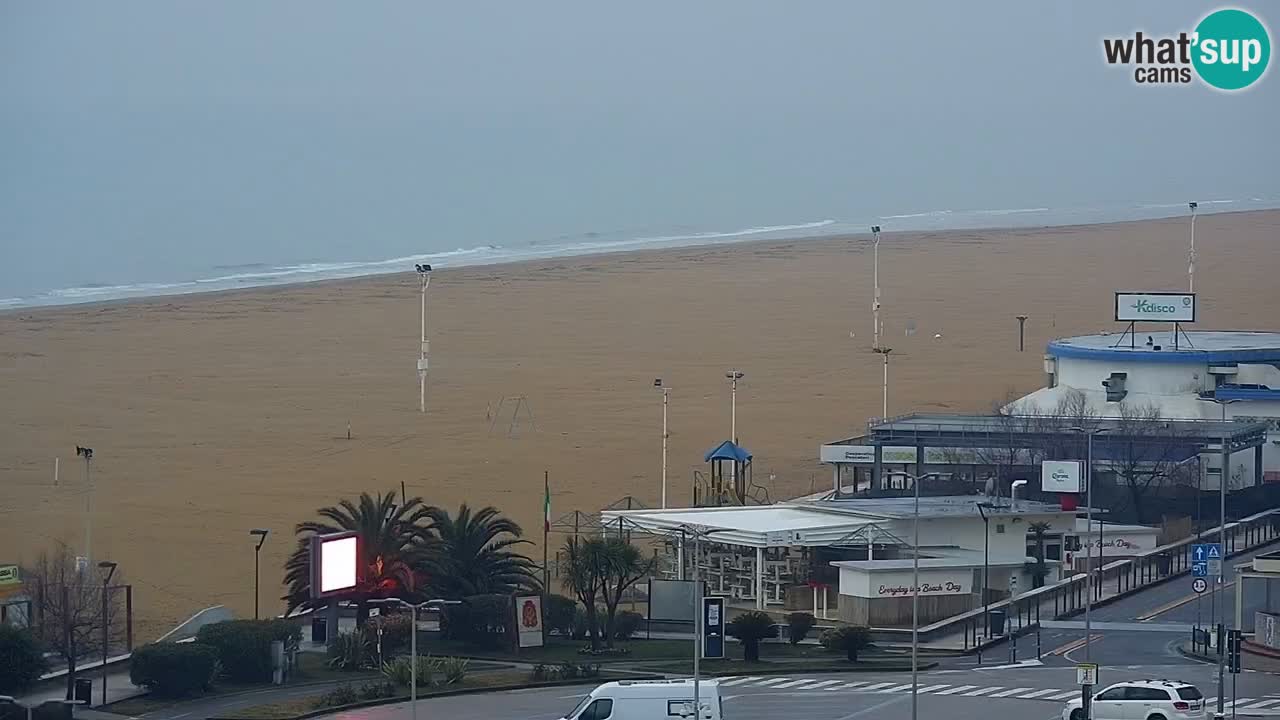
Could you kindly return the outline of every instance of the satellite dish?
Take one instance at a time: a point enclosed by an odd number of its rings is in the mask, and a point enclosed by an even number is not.
[[[937,333],[933,336],[935,340],[940,339],[943,337],[941,333]]]

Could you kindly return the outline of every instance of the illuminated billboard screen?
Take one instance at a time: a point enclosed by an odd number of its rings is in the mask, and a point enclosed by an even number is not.
[[[359,576],[359,551],[357,534],[351,532],[314,536],[311,543],[312,581],[312,595],[317,598],[324,597],[353,588],[358,584]]]

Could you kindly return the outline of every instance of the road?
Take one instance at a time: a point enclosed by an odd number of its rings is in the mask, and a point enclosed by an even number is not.
[[[802,717],[808,720],[891,720],[910,717],[910,676],[906,674],[851,673],[812,675],[797,674],[794,678],[738,678],[722,680],[725,720],[770,720],[777,717]],[[989,720],[993,713],[1022,720],[1048,720],[1059,717],[1064,700],[1077,694],[1074,669],[1058,666],[1034,666],[933,671],[920,674],[919,716],[944,717],[948,720]],[[423,700],[419,704],[419,716],[463,720],[555,720],[570,710],[591,686],[567,688],[551,688]],[[1100,679],[1107,684],[1121,680],[1174,676],[1198,685],[1206,695],[1212,695],[1212,668],[1204,664],[1106,669]],[[1250,713],[1267,713],[1273,707],[1280,718],[1280,683],[1272,676],[1247,672],[1239,677],[1239,708],[1242,717]],[[342,712],[334,720],[409,720],[408,703]]]

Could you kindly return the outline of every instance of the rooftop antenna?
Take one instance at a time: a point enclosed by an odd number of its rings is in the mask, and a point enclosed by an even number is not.
[[[1190,228],[1190,244],[1188,256],[1188,267],[1189,293],[1194,293],[1194,279],[1196,252],[1195,247],[1195,227],[1196,211],[1198,207],[1198,203],[1194,201],[1188,203],[1191,215]]]
[[[873,283],[874,287],[873,306],[873,350],[878,350],[880,346],[880,340],[881,326],[879,314],[881,305],[880,300],[880,288],[878,278],[878,252],[880,241],[881,226],[874,224],[871,228],[873,236]]]
[[[420,355],[417,362],[417,366],[420,383],[420,412],[425,414],[425,390],[429,363],[428,359],[429,353],[429,342],[426,338],[426,294],[430,279],[432,268],[431,264],[416,264],[415,268],[419,276],[421,289],[420,336]]]

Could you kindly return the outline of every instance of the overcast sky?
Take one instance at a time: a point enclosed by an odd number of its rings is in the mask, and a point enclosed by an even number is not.
[[[902,2],[709,0],[620,4],[596,2],[8,2],[0,13],[0,296],[63,283],[150,279],[233,263],[393,257],[397,252],[536,240],[572,233],[687,227],[721,229],[947,209],[1010,208],[1280,195],[1277,71],[1249,92],[1231,95],[1194,87],[1138,87],[1129,72],[1102,63],[1102,36],[1187,30],[1214,5],[1182,2]],[[1242,3],[1253,8],[1280,18],[1277,5]]]

